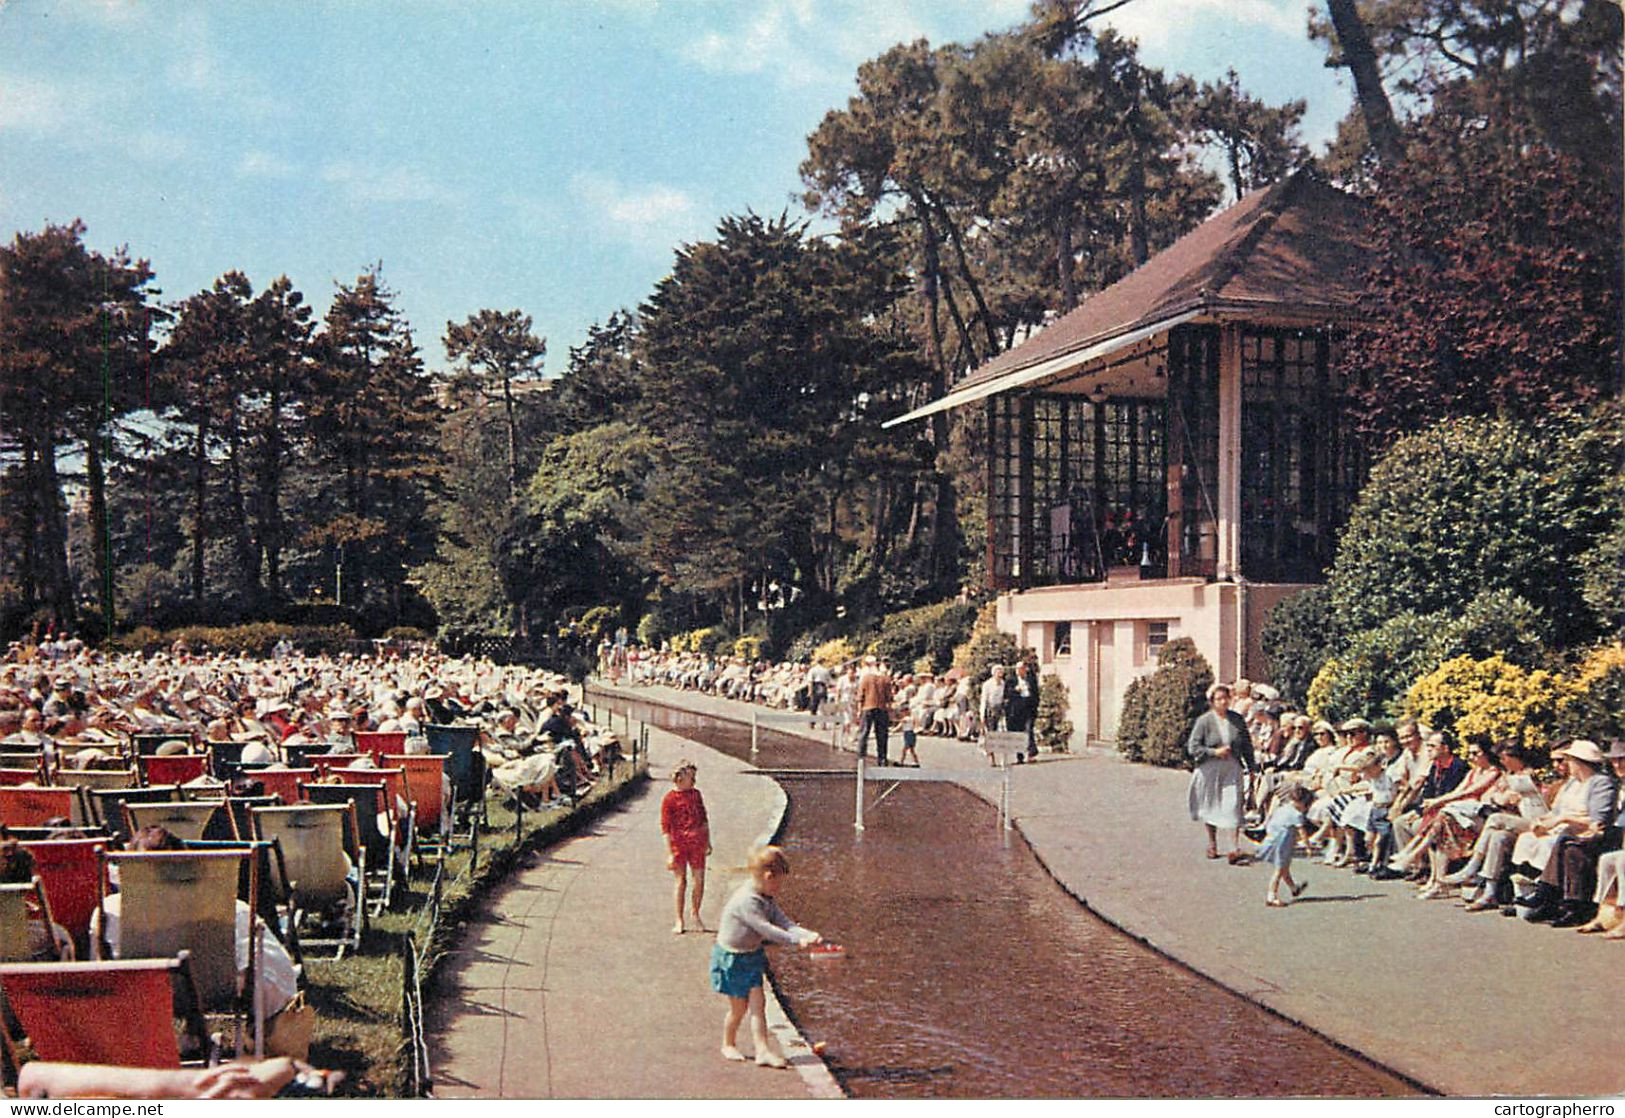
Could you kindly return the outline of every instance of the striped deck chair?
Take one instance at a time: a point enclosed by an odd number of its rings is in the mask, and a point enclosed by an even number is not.
[[[365,850],[358,843],[354,804],[332,805],[303,804],[290,807],[254,808],[251,813],[257,840],[281,845],[287,889],[293,904],[293,923],[303,947],[335,947],[335,960],[342,959],[346,950],[359,950],[365,908],[364,899],[358,892],[358,883],[365,880]],[[340,935],[314,938],[304,930],[307,919],[314,924],[330,923],[335,916],[341,929]]]
[[[185,784],[197,779],[209,772],[209,757],[207,753],[194,754],[180,754],[164,756],[140,756],[137,759],[146,785]]]
[[[100,857],[107,845],[106,839],[78,838],[74,839],[50,839],[24,842],[23,846],[32,857],[54,920],[62,926],[73,939],[79,959],[89,959],[89,931],[92,915],[96,910],[105,891],[104,872]]]
[[[254,864],[248,849],[102,853],[103,864],[117,868],[120,882],[117,955],[124,959],[172,957],[181,950],[191,951],[193,977],[203,1011],[231,1018],[238,1055],[261,1051],[263,1030],[253,971],[256,952],[251,943],[243,974],[239,976],[236,943],[238,884],[245,860]],[[261,934],[254,920],[254,901],[258,889],[251,889],[248,903],[251,937]],[[103,939],[110,938],[104,909],[101,925]]]
[[[295,805],[303,798],[302,785],[314,782],[317,777],[317,770],[313,768],[286,768],[284,769],[263,769],[255,770],[250,774],[252,778],[261,782],[267,795],[276,795],[284,805]]]
[[[150,826],[161,826],[184,841],[201,839],[212,822],[225,811],[224,801],[202,800],[159,803],[124,803],[128,832],[133,835]]]
[[[64,818],[77,822],[83,820],[83,809],[73,788],[45,787],[0,787],[0,823],[10,827],[45,826],[51,819]]]
[[[0,985],[23,1027],[37,1059],[50,1061],[135,1067],[178,1068],[182,1061],[174,1023],[178,1016],[197,1051],[208,1051],[208,1030],[190,977],[188,952],[182,951],[176,957],[119,961],[57,963],[13,963],[0,965]]]

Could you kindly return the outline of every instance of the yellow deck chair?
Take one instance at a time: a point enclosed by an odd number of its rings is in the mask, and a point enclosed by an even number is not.
[[[197,801],[154,803],[127,803],[123,805],[131,835],[147,827],[160,825],[185,842],[201,839],[210,823],[223,808],[223,800],[201,800]]]

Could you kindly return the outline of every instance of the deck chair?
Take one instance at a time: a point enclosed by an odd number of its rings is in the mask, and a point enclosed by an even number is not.
[[[234,765],[240,762],[242,753],[248,742],[244,741],[229,740],[221,741],[211,740],[207,742],[214,775],[219,779],[228,781],[232,778],[228,773],[228,766]]]
[[[239,875],[238,899],[248,904],[251,890],[255,893],[253,907],[271,933],[284,944],[295,963],[304,963],[296,930],[293,925],[291,900],[286,891],[287,874],[279,843],[275,839],[269,842],[244,838],[218,841],[205,839],[185,842],[187,850],[246,850],[252,852],[254,866],[245,861]]]
[[[192,953],[192,974],[203,1011],[231,1018],[238,1054],[260,1050],[262,1033],[253,967],[256,952],[251,947],[243,974],[239,977],[236,947],[236,910],[238,883],[245,861],[254,864],[249,849],[102,853],[103,865],[117,868],[120,888],[118,956],[126,959],[171,957],[184,948]],[[253,915],[258,887],[250,890],[248,925],[252,936],[259,934]],[[102,935],[106,939],[106,921],[102,921]]]
[[[154,755],[160,746],[172,741],[178,741],[190,747],[191,743],[189,732],[179,733],[139,733],[132,735],[132,743],[134,752],[138,755]]]
[[[356,764],[369,755],[360,753],[350,753],[348,754],[320,754],[310,757],[309,762],[317,771],[321,778],[326,778],[329,772],[336,768],[348,768]]]
[[[384,784],[337,783],[308,785],[306,790],[313,805],[350,804],[354,806],[359,842],[365,853],[366,876],[362,879],[370,891],[373,915],[379,915],[390,907],[396,874],[404,871],[404,867],[397,868],[395,844],[387,828],[379,825],[379,815],[390,816],[383,802],[388,791]]]
[[[44,755],[43,750],[0,750],[0,768],[37,770],[44,764]]]
[[[94,819],[121,840],[128,837],[127,824],[124,808],[125,803],[162,803],[182,800],[184,795],[179,785],[135,787],[109,789],[82,789],[82,795],[89,806]]]
[[[381,783],[385,786],[384,810],[389,820],[390,830],[401,850],[410,853],[417,851],[413,837],[416,833],[416,807],[412,800],[404,769],[397,767],[334,769],[332,774],[342,783]],[[402,864],[399,871],[404,875],[407,868]]]
[[[326,754],[331,747],[326,742],[310,742],[295,744],[283,744],[281,748],[284,761],[289,768],[309,768],[315,756]]]
[[[0,787],[0,824],[10,827],[45,826],[50,819],[65,818],[77,822],[83,819],[83,809],[74,789],[57,787]]]
[[[476,747],[480,732],[479,727],[427,725],[425,729],[430,753],[446,757],[446,772],[451,782],[453,822],[459,813],[468,824],[471,835],[473,828],[484,824],[486,818],[485,797],[487,778],[484,754]]]
[[[95,912],[105,891],[104,872],[100,857],[107,845],[106,839],[80,838],[76,839],[51,839],[24,842],[23,846],[31,855],[53,918],[73,938],[78,958],[88,959],[91,915]]]
[[[256,770],[252,773],[253,779],[260,781],[263,785],[266,794],[277,796],[285,806],[297,804],[303,798],[302,785],[313,783],[317,776],[317,770],[313,768],[287,768],[285,769],[266,769]]]
[[[133,788],[139,785],[140,773],[135,769],[111,770],[57,768],[51,775],[51,786],[103,789]]]
[[[15,787],[23,785],[37,785],[42,783],[42,774],[39,768],[0,768],[0,787]]]
[[[293,927],[300,928],[305,918],[341,913],[342,934],[313,939],[302,931],[298,932],[302,946],[335,947],[335,960],[342,959],[346,950],[359,950],[365,907],[358,883],[365,880],[365,850],[358,844],[354,804],[334,805],[303,804],[291,807],[256,808],[251,812],[257,840],[278,842],[282,850],[286,885],[293,904]]]
[[[208,753],[196,754],[181,754],[165,756],[139,756],[137,760],[143,777],[143,782],[148,785],[177,784],[186,784],[203,776],[210,771]]]
[[[36,1058],[52,1061],[137,1067],[178,1068],[182,1062],[174,1023],[178,1016],[197,1051],[207,1051],[208,1031],[190,975],[188,951],[174,957],[120,961],[56,963],[13,963],[0,965],[0,985],[30,1041]]]
[[[415,812],[414,845],[416,849],[445,853],[450,830],[451,815],[445,803],[445,757],[432,754],[386,755],[386,761],[404,773],[408,801],[412,804]]]
[[[124,809],[128,833],[134,835],[149,826],[161,826],[184,841],[201,839],[208,828],[220,815],[225,814],[229,824],[229,817],[223,801],[202,800],[159,803],[124,803]]]
[[[210,826],[202,837],[206,840],[228,841],[233,840],[249,841],[252,837],[252,825],[250,811],[251,807],[280,806],[282,802],[278,796],[268,794],[257,796],[228,797],[225,801],[226,811],[223,818]]]
[[[35,876],[29,883],[0,884],[0,962],[27,961],[32,960],[31,937],[31,924],[42,920],[48,933],[53,931],[53,913],[39,877]],[[48,938],[55,958],[60,959],[65,945],[58,942],[53,932]]]
[[[375,764],[383,765],[383,755],[400,753],[404,748],[407,733],[401,732],[356,731],[353,735],[357,751],[369,754],[373,757]]]

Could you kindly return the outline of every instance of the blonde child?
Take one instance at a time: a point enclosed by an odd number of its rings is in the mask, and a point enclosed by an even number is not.
[[[910,713],[902,720],[901,736],[903,749],[899,761],[899,767],[921,767],[916,750],[918,729],[914,716]]]
[[[823,941],[818,933],[793,923],[775,899],[790,869],[782,849],[766,845],[753,851],[746,864],[752,879],[739,887],[724,907],[711,957],[710,976],[713,990],[727,997],[728,1005],[724,1020],[721,1053],[726,1060],[744,1061],[747,1057],[737,1048],[737,1033],[742,1020],[749,1014],[756,1064],[780,1069],[788,1066],[784,1056],[771,1041],[766,1029],[763,981],[766,963],[765,944],[769,942],[806,947]]]
[[[701,915],[705,878],[705,861],[711,850],[708,828],[708,819],[703,799],[695,786],[697,768],[690,760],[682,759],[672,771],[673,788],[665,794],[661,807],[661,828],[668,846],[668,867],[675,877],[674,901],[675,919],[673,934],[681,935],[685,932],[684,907],[687,879],[692,877],[692,911],[695,923],[700,931],[706,931]]]
[[[1290,869],[1299,832],[1306,827],[1306,812],[1315,800],[1315,793],[1305,785],[1293,784],[1282,796],[1266,823],[1266,836],[1258,851],[1257,859],[1274,866],[1265,902],[1269,907],[1283,907],[1303,892],[1307,882],[1294,882]],[[1291,894],[1288,899],[1281,899],[1280,889],[1283,884]]]

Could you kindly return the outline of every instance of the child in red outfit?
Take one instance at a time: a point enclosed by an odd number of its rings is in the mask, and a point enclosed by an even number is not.
[[[664,796],[661,807],[661,829],[666,838],[669,854],[667,865],[675,876],[675,913],[674,934],[684,934],[684,905],[687,877],[692,876],[692,912],[699,931],[706,931],[700,913],[704,890],[706,858],[711,851],[706,810],[701,795],[695,787],[696,766],[684,758],[674,768],[672,776],[674,788]]]

